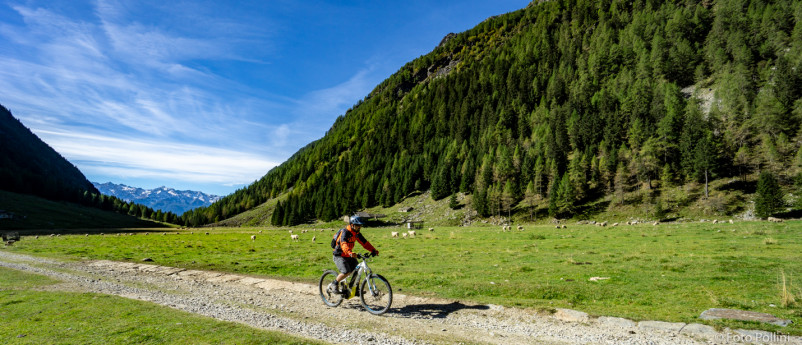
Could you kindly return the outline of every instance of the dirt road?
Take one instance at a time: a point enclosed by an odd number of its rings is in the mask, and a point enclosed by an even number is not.
[[[51,288],[57,290],[103,293],[152,302],[221,320],[238,322],[262,329],[274,330],[333,343],[367,344],[678,344],[733,343],[733,339],[745,339],[733,331],[717,332],[708,326],[664,323],[649,321],[639,323],[619,318],[595,318],[583,313],[569,310],[558,310],[555,314],[490,305],[479,305],[448,300],[424,298],[395,294],[392,309],[382,316],[374,316],[363,310],[357,298],[346,301],[338,308],[324,306],[317,293],[317,286],[217,272],[191,270],[147,264],[100,261],[69,262],[10,253],[0,249],[0,266],[49,276],[64,282]],[[802,344],[800,338],[794,338],[789,343]]]

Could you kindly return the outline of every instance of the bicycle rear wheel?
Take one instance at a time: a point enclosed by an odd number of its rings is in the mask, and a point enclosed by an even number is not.
[[[326,270],[323,274],[320,279],[319,286],[319,293],[324,303],[328,306],[332,307],[336,307],[342,303],[343,299],[342,295],[333,291],[330,291],[329,286],[332,282],[335,282],[337,277],[338,273],[332,270]]]
[[[375,315],[380,315],[388,311],[392,303],[392,290],[389,282],[383,277],[377,274],[371,274],[361,285],[359,293],[361,302],[364,308],[369,312]]]

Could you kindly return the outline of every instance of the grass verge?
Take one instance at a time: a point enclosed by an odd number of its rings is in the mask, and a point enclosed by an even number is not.
[[[58,282],[46,277],[4,268],[0,269],[0,343],[9,344],[219,344],[325,344],[306,339],[289,336],[281,333],[265,331],[230,322],[223,322],[150,303],[101,294],[45,291],[37,291],[43,287]]]

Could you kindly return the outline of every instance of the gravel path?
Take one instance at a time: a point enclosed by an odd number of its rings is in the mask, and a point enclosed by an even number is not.
[[[60,290],[100,293],[147,301],[221,320],[238,322],[262,329],[273,330],[339,344],[524,344],[728,344],[750,339],[769,339],[765,333],[739,330],[720,333],[704,325],[647,321],[638,323],[620,318],[594,318],[578,311],[560,310],[554,314],[540,314],[527,310],[490,305],[479,305],[455,301],[424,298],[395,294],[391,311],[382,316],[374,316],[363,310],[357,298],[346,301],[337,308],[326,307],[319,298],[316,286],[216,272],[191,270],[146,264],[101,261],[67,262],[0,251],[0,266],[49,276],[65,282],[50,288]],[[782,338],[775,343],[802,344],[802,338]]]

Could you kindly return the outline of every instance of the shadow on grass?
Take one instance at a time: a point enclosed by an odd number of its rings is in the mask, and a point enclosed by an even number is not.
[[[797,209],[789,211],[775,214],[774,217],[779,218],[787,219],[802,218],[802,210],[798,209]]]
[[[740,191],[746,194],[754,194],[756,191],[757,181],[749,181],[735,180],[724,184],[717,188],[717,190],[726,191]]]
[[[576,218],[583,220],[587,220],[594,217],[607,211],[612,201],[607,200],[584,205],[580,206],[576,209]]]
[[[444,318],[454,312],[466,309],[483,310],[487,310],[490,308],[485,305],[466,305],[459,302],[453,302],[453,303],[408,305],[401,308],[392,308],[387,312],[399,315],[406,318],[416,318],[420,317],[431,318]]]

